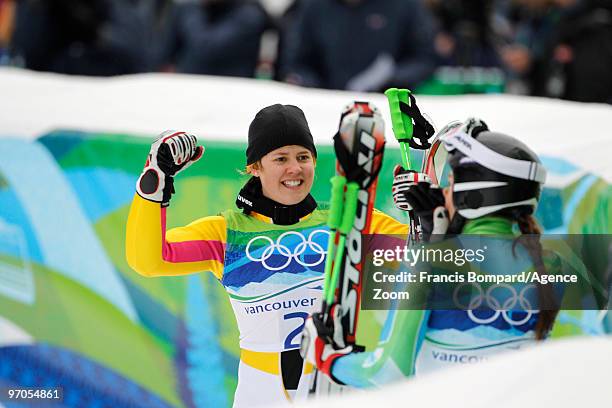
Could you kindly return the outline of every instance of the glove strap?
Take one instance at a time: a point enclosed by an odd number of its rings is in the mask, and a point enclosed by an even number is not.
[[[410,101],[410,105],[407,104],[401,101],[399,103],[400,110],[410,118],[411,118],[414,123],[412,137],[407,139],[398,139],[398,141],[408,143],[411,148],[419,150],[425,150],[431,147],[431,144],[427,141],[434,135],[435,131],[432,125],[422,114],[416,103],[415,97],[411,94],[409,94]]]
[[[169,204],[171,197],[175,192],[174,185],[174,178],[170,176],[165,176],[165,183],[163,191],[163,196],[161,204],[162,207],[166,207],[170,205]]]

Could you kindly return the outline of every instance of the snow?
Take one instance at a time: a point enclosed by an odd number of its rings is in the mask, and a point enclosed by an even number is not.
[[[349,92],[306,89],[270,81],[156,73],[108,78],[77,77],[0,67],[0,135],[34,139],[51,130],[61,128],[94,131],[127,133],[151,137],[166,129],[179,129],[192,132],[204,140],[245,141],[249,123],[260,108],[275,103],[295,104],[304,110],[317,144],[331,144],[338,125],[339,114],[344,106],[354,100],[369,100],[379,107],[387,123],[388,146],[397,147],[391,131],[390,119],[386,98],[381,94],[360,94]],[[417,96],[421,110],[429,115],[439,127],[452,120],[480,116],[494,129],[520,138],[540,154],[563,158],[584,169],[612,181],[612,133],[607,126],[612,119],[612,106],[603,104],[587,104],[549,99],[506,95]]]
[[[583,337],[549,342],[524,350],[509,352],[487,362],[441,371],[399,383],[374,391],[359,391],[339,397],[313,401],[295,407],[326,408],[423,407],[433,408],[438,407],[502,408],[533,407],[537,406],[558,408],[593,407],[612,407],[612,395],[609,388],[609,375],[612,364],[612,339],[608,337],[592,338]]]

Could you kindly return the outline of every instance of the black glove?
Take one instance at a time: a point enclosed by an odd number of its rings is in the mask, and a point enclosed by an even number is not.
[[[394,202],[397,208],[404,211],[413,211],[415,216],[419,218],[424,240],[429,241],[431,234],[445,234],[448,227],[448,215],[444,206],[444,198],[441,190],[439,186],[432,184],[430,179],[426,174],[404,169],[400,166],[396,166],[394,170],[394,179],[392,187],[392,191]]]

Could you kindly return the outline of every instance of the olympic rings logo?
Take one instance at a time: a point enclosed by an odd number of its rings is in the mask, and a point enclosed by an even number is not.
[[[469,317],[475,324],[488,324],[494,322],[501,315],[506,322],[513,326],[519,326],[528,322],[534,314],[538,313],[540,310],[533,310],[531,304],[525,295],[528,290],[537,289],[534,284],[525,285],[519,292],[514,288],[507,284],[492,285],[484,292],[481,286],[475,283],[465,283],[456,287],[453,294],[453,300],[458,308],[466,310]],[[461,304],[459,297],[459,290],[466,285],[473,285],[478,291],[478,295],[472,297],[467,307]],[[478,309],[486,301],[486,306],[494,312],[490,317],[484,318],[479,317],[474,314],[474,309]],[[510,312],[515,311],[514,308],[518,304],[522,310],[527,313],[523,319],[517,320],[513,319]],[[503,304],[493,294],[495,290],[500,291],[507,290],[509,295]]]
[[[319,229],[312,231],[306,239],[303,234],[295,231],[289,231],[285,232],[278,237],[276,241],[266,236],[258,236],[251,239],[248,243],[245,249],[245,253],[248,259],[254,262],[261,262],[266,269],[272,271],[277,271],[286,268],[294,260],[299,264],[306,267],[311,267],[316,266],[324,262],[327,252],[319,243],[315,242],[313,238],[319,234],[327,234],[329,240],[330,232],[326,230]],[[275,252],[287,258],[281,266],[272,266],[266,262],[272,257]],[[268,244],[258,257],[257,251],[251,252],[251,246],[255,241],[265,240]],[[292,249],[288,246],[283,244],[283,239],[292,236],[296,236],[301,241]],[[307,249],[319,255],[318,259],[311,263],[306,262],[303,256]]]

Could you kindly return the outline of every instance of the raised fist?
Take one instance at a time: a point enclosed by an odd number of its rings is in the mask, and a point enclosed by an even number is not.
[[[145,199],[155,202],[159,202],[164,206],[168,205],[171,195],[174,191],[173,184],[173,177],[181,171],[185,169],[202,157],[204,150],[203,146],[197,146],[197,140],[195,136],[182,132],[178,132],[171,129],[160,134],[156,140],[152,145],[143,171],[138,180],[136,188],[138,194]]]

